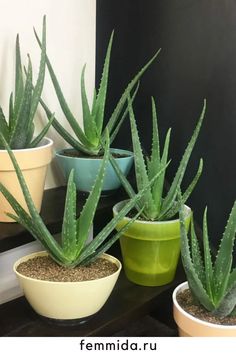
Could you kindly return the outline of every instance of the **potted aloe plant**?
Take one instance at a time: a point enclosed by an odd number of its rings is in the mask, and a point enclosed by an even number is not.
[[[49,121],[38,136],[34,136],[34,120],[43,87],[46,64],[46,25],[44,16],[43,24],[42,43],[41,58],[38,76],[34,89],[32,85],[32,66],[30,58],[28,56],[28,66],[26,70],[26,79],[23,78],[19,40],[19,36],[17,34],[16,43],[15,76],[15,92],[10,94],[9,105],[9,117],[7,120],[0,106],[0,130],[11,148],[13,149],[37,209],[40,210],[41,206],[43,192],[47,167],[52,158],[52,140],[44,137],[48,130],[53,120],[53,115],[49,116]],[[0,180],[14,195],[21,205],[26,206],[13,166],[6,150],[2,144],[0,144]],[[0,194],[0,222],[9,222],[14,220],[6,216],[5,211],[10,212],[12,211],[6,199]]]
[[[149,187],[145,194],[135,205],[135,209],[141,213],[139,218],[131,226],[131,227],[123,232],[120,241],[125,271],[128,279],[138,284],[148,286],[154,286],[167,284],[173,280],[175,274],[180,252],[180,230],[179,219],[177,216],[180,205],[177,199],[177,193],[180,187],[193,149],[200,131],[206,108],[206,104],[204,100],[204,106],[196,127],[184,153],[173,181],[165,196],[164,191],[165,169],[160,175],[153,185]],[[129,100],[129,109],[134,156],[135,172],[137,189],[141,190],[163,166],[167,164],[169,143],[170,139],[170,128],[166,135],[163,151],[161,155],[157,119],[157,114],[154,100],[152,97],[152,112],[153,126],[152,149],[150,158],[145,158],[143,154],[133,111],[131,100]],[[131,199],[135,194],[134,189],[120,170],[114,159],[111,158],[113,166],[121,180],[123,185]],[[201,158],[197,173],[183,195],[184,202],[186,202],[193,190],[202,172],[203,162]],[[186,230],[188,229],[191,215],[191,209],[186,205],[184,210]],[[125,200],[115,205],[113,209],[114,215],[117,215],[122,208],[129,202]],[[122,219],[117,225],[118,230],[128,223],[133,212]]]
[[[14,266],[14,270],[18,277],[26,298],[37,313],[47,318],[61,320],[71,320],[85,318],[97,312],[105,303],[113,288],[121,269],[121,264],[118,259],[104,253],[118,239],[120,235],[135,219],[139,214],[135,215],[131,222],[108,239],[109,234],[114,230],[116,225],[145,193],[147,186],[130,200],[120,211],[94,238],[90,243],[86,243],[90,234],[90,230],[100,195],[106,168],[109,158],[109,139],[107,135],[104,157],[93,187],[79,216],[76,216],[76,188],[73,179],[74,173],[72,169],[68,182],[63,223],[60,243],[53,237],[45,225],[34,205],[25,180],[13,153],[2,137],[2,141],[8,152],[15,169],[28,209],[28,213],[22,208],[15,198],[4,185],[0,183],[0,190],[11,205],[16,215],[8,214],[11,218],[23,225],[42,245],[47,250],[26,256],[16,262]],[[159,174],[150,182],[153,183]]]
[[[213,257],[214,252],[211,248],[208,235],[207,216],[207,208],[205,209],[202,228],[203,232],[203,247],[201,247],[195,233],[193,216],[191,219],[191,234],[190,239],[184,226],[184,211],[183,204],[180,210],[181,240],[181,252],[183,265],[187,278],[187,282],[181,284],[175,289],[173,294],[174,312],[174,318],[178,326],[180,336],[222,337],[231,336],[236,337],[236,269],[233,265],[233,250],[235,241],[236,227],[236,201],[233,206],[223,235],[220,242],[217,254]]]
[[[104,124],[105,110],[109,72],[110,59],[113,39],[113,34],[112,32],[105,57],[103,70],[98,91],[94,90],[94,96],[91,108],[88,102],[85,85],[85,65],[83,68],[81,76],[81,92],[83,127],[82,128],[73,114],[67,103],[55,73],[48,57],[46,60],[48,70],[59,102],[62,110],[68,122],[74,133],[74,136],[62,126],[56,118],[53,120],[52,125],[63,138],[72,147],[57,152],[56,157],[67,179],[73,167],[75,171],[75,182],[78,190],[86,192],[91,191],[104,151],[105,130],[108,129],[110,137],[111,145],[115,138],[128,112],[127,105],[127,98],[131,91],[133,91],[131,100],[134,99],[138,89],[138,83],[143,74],[159,54],[160,49],[134,77],[129,83],[124,91],[106,124]],[[120,149],[110,149],[123,173],[127,175],[133,163],[133,156],[132,152]],[[107,194],[112,191],[120,187],[120,181],[109,162],[104,180],[103,188],[103,194]],[[41,104],[45,110],[49,120],[52,114],[45,102],[41,100]],[[38,43],[42,47],[40,40],[36,32],[35,33]]]

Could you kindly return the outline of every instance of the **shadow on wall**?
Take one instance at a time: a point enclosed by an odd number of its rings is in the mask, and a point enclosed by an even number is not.
[[[112,56],[110,78],[110,97],[108,97],[107,112],[110,112],[126,83],[134,73],[158,48],[162,48],[160,56],[144,76],[135,105],[135,109],[140,133],[145,150],[149,150],[151,142],[151,95],[155,96],[158,107],[160,131],[164,134],[168,127],[172,127],[170,154],[172,161],[168,169],[171,180],[202,108],[203,98],[207,98],[208,106],[204,124],[188,170],[193,175],[197,168],[197,162],[201,155],[204,159],[204,171],[200,181],[189,202],[195,212],[196,219],[201,223],[201,216],[206,203],[209,208],[208,214],[210,235],[216,241],[223,230],[228,213],[236,197],[236,170],[234,166],[236,145],[236,2],[232,0],[148,0],[135,0],[135,7],[133,0],[121,0],[117,3],[106,0],[97,0],[97,73],[99,78],[107,40],[114,27],[115,35]],[[128,118],[114,143],[116,147],[131,148]],[[184,182],[188,184],[188,175]]]

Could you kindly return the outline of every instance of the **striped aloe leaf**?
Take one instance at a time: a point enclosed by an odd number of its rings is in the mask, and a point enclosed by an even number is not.
[[[211,252],[207,226],[207,209],[205,209],[203,220],[203,250],[201,253],[198,239],[195,234],[193,217],[191,221],[191,244],[186,231],[184,220],[184,206],[182,200],[180,210],[181,240],[181,251],[182,261],[190,289],[201,305],[216,316],[225,317],[231,314],[235,310],[236,302],[236,268],[233,269],[232,264],[233,249],[235,241],[236,229],[236,200],[233,206],[229,217],[225,231],[221,239],[216,260],[212,262]]]
[[[86,242],[89,236],[90,230],[101,193],[106,168],[109,158],[109,135],[107,129],[106,143],[104,148],[105,152],[94,186],[78,218],[76,218],[76,191],[75,184],[73,180],[73,170],[71,171],[68,182],[66,197],[65,208],[60,243],[56,241],[45,225],[34,204],[22,173],[13,153],[2,134],[0,132],[0,139],[1,143],[7,150],[14,166],[28,209],[28,211],[24,210],[9,191],[0,182],[0,190],[17,215],[7,214],[12,218],[23,225],[43,246],[48,252],[51,257],[59,264],[66,267],[74,267],[80,264],[87,264],[95,260],[100,254],[104,252],[118,239],[121,234],[122,230],[112,236],[107,240],[108,237],[115,228],[117,224],[136,204],[155,181],[158,177],[162,170],[136,195],[125,205],[122,209],[87,246]],[[132,219],[132,223],[138,217],[139,213]]]
[[[106,125],[104,125],[105,113],[109,75],[110,60],[114,33],[112,32],[108,45],[98,92],[95,91],[91,109],[88,102],[85,85],[85,65],[83,68],[81,76],[81,98],[83,117],[83,128],[79,125],[78,120],[73,114],[65,98],[60,84],[55,73],[52,65],[48,57],[46,57],[46,63],[60,106],[66,118],[74,133],[72,136],[56,119],[53,120],[52,125],[63,138],[65,140],[75,149],[83,152],[89,155],[99,155],[104,153],[103,147],[106,133],[106,129],[108,129],[111,143],[113,142],[122,124],[128,113],[127,104],[127,99],[132,91],[132,101],[136,95],[139,81],[145,72],[159,54],[160,50],[147,62],[128,84],[121,96],[117,104]],[[50,110],[42,100],[41,103],[48,117],[50,117]],[[35,37],[40,47],[42,48],[42,44],[35,30]]]
[[[41,57],[39,71],[36,83],[34,87],[32,83],[32,65],[29,55],[28,58],[28,66],[25,73],[26,78],[24,83],[19,40],[19,35],[17,35],[15,53],[16,51],[15,68],[15,86],[14,98],[12,92],[9,100],[9,114],[8,123],[1,108],[0,109],[0,129],[5,139],[12,149],[22,149],[35,147],[40,142],[47,132],[53,120],[53,115],[49,116],[49,121],[39,134],[34,138],[34,120],[42,91],[44,82],[46,63],[46,19],[44,15],[43,21],[42,42]]]
[[[164,196],[164,182],[166,169],[163,169],[164,166],[168,167],[168,154],[170,138],[170,128],[166,135],[163,151],[161,153],[156,108],[154,99],[152,97],[152,119],[153,123],[152,146],[151,154],[150,158],[145,158],[143,153],[136,123],[131,99],[128,97],[128,104],[131,128],[132,139],[134,155],[135,172],[137,188],[139,191],[155,175],[162,169],[162,173],[152,186],[147,191],[141,200],[137,203],[136,208],[138,211],[144,206],[142,213],[142,217],[147,220],[154,221],[169,220],[179,212],[180,204],[177,197],[177,193],[181,186],[182,181],[193,149],[199,134],[206,108],[206,101],[204,100],[203,108],[199,119],[190,141],[180,162],[176,175],[166,196]],[[122,184],[131,199],[135,192],[131,185],[119,168],[116,162],[111,155],[110,160]],[[182,198],[185,203],[193,191],[201,175],[203,167],[203,162],[200,158],[199,166],[196,174],[191,182],[183,194]]]

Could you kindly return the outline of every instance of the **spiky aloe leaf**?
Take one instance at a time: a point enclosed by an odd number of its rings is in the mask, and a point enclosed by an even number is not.
[[[114,33],[114,31],[112,31],[109,42],[106,55],[101,79],[100,84],[99,90],[97,96],[95,105],[94,110],[98,134],[101,135],[103,127],[104,113],[106,100],[109,69],[110,60],[112,45]]]
[[[28,118],[28,126],[29,128],[32,123],[35,115],[39,102],[42,92],[44,81],[45,74],[46,58],[46,15],[45,17],[44,15],[43,20],[42,41],[41,54],[39,70],[37,81],[33,91],[30,109],[30,112]]]
[[[163,171],[161,170],[142,190],[131,199],[127,201],[127,203],[119,212],[102,230],[91,243],[86,246],[81,253],[80,262],[82,262],[96,250],[102,243],[114,229],[120,220],[122,220],[126,215],[132,208],[136,207],[137,203],[142,197],[145,193],[155,181]]]
[[[225,293],[228,289],[227,288],[230,276],[231,269],[232,263],[232,257],[235,238],[236,228],[236,201],[232,208],[223,237],[222,237],[218,252],[214,266],[214,289],[217,296],[217,301],[221,301]],[[232,282],[232,275],[231,280]]]
[[[12,117],[9,121],[9,125],[11,130],[14,129],[14,123],[15,125],[14,118],[18,115],[18,111],[20,107],[22,99],[23,99],[24,87],[23,77],[21,61],[21,57],[19,39],[19,35],[17,34],[15,51],[16,55],[15,64],[15,91],[14,110],[14,115],[12,115],[8,118]]]
[[[200,159],[198,170],[194,178],[188,187],[185,191],[182,196],[182,202],[185,203],[188,199],[195,187],[202,173],[203,167],[203,161],[204,160]],[[178,213],[180,206],[180,201],[176,201],[176,202],[172,207],[170,210],[169,209],[165,215],[163,215],[163,219],[168,220],[170,219]]]
[[[194,147],[199,134],[203,119],[205,115],[206,107],[206,100],[204,100],[204,103],[202,111],[199,119],[192,136],[190,140],[182,158],[175,176],[168,193],[163,202],[162,209],[160,216],[161,219],[165,213],[171,208],[176,198],[177,191],[180,186],[186,170],[192,151]]]
[[[32,93],[32,65],[29,57],[28,60],[28,65],[26,81],[24,89],[23,97],[19,108],[18,110],[18,114],[16,115],[13,129],[11,130],[11,134],[9,143],[12,148],[14,149],[18,149],[24,147],[26,143],[29,120],[29,115],[31,107]]]
[[[236,284],[234,284],[234,285],[230,291],[225,295],[218,308],[214,311],[213,312],[214,315],[219,317],[223,317],[223,318],[231,314],[234,309],[235,309],[236,303]]]
[[[185,225],[185,221],[184,206],[181,202],[180,213],[180,221],[181,243],[181,254],[183,266],[186,274],[190,289],[204,307],[210,311],[214,310],[214,306],[205,289],[195,270],[192,260],[190,250],[189,242]]]
[[[135,196],[135,192],[133,188],[126,177],[121,170],[118,164],[112,155],[110,155],[110,161],[114,170],[122,185],[125,190],[130,198],[131,199]],[[142,209],[143,206],[142,205],[140,201],[138,201],[135,207],[138,211]]]
[[[34,138],[32,142],[27,144],[27,145],[29,148],[33,148],[37,146],[38,146],[39,143],[47,133],[55,117],[55,115],[53,114],[46,125],[44,127],[38,135]],[[33,138],[29,139],[32,140],[32,139]]]
[[[157,115],[155,102],[153,97],[151,97],[152,107],[152,147],[150,159],[150,162],[152,166],[153,172],[154,175],[156,171],[154,170],[158,168],[157,163],[160,163],[161,158],[160,157],[160,148],[159,133],[158,128]]]
[[[14,119],[14,112],[13,97],[13,93],[11,92],[9,100],[9,120],[8,122],[9,130],[11,130],[11,123]],[[8,138],[7,141],[9,140]]]
[[[94,145],[97,146],[99,143],[97,135],[97,129],[94,116],[90,111],[86,92],[85,87],[85,82],[84,78],[85,70],[86,65],[84,65],[81,76],[81,97],[82,101],[83,119],[84,132],[89,141]]]
[[[98,248],[98,246],[95,246],[94,251],[91,248],[91,254],[85,258],[85,260],[79,264],[86,265],[91,262],[93,262],[100,256],[108,250],[120,237],[140,215],[142,211],[143,210],[141,210],[126,224],[114,235],[107,241]],[[93,241],[90,242],[94,242],[94,239]]]
[[[149,177],[155,174],[161,166],[166,165],[168,157],[168,154],[170,138],[171,129],[168,130],[166,135],[163,152],[162,157],[160,157],[160,146],[158,126],[156,108],[154,99],[152,96],[152,121],[153,119],[152,127],[153,131],[152,144],[152,149],[148,171]],[[166,170],[163,173],[155,183],[152,188],[152,193],[153,197],[156,207],[156,216],[159,220],[160,209],[161,210],[163,190]]]
[[[143,189],[145,185],[148,185],[149,181],[148,175],[144,158],[139,137],[134,115],[133,109],[129,97],[128,103],[130,119],[132,139],[133,144],[134,158],[135,169],[136,177],[137,187],[139,191]],[[142,197],[141,202],[145,207],[143,215],[154,219],[157,215],[155,214],[157,213],[156,206],[153,199],[151,187],[147,189],[147,190],[144,196]]]
[[[110,135],[111,135],[119,118],[121,112],[127,100],[130,95],[130,93],[135,86],[138,82],[144,73],[160,53],[161,49],[159,49],[155,54],[141,69],[135,76],[128,85],[124,91],[120,99],[111,116],[106,126],[106,128],[108,128]]]
[[[3,112],[1,106],[0,109],[0,130],[3,135],[7,141],[9,138],[9,128]]]
[[[63,251],[66,256],[73,261],[76,256],[77,244],[77,239],[76,216],[76,188],[75,184],[73,180],[74,176],[74,170],[72,170],[69,176],[67,188],[65,207],[62,229],[61,240],[62,238],[62,245]]]
[[[200,249],[198,241],[196,235],[194,227],[193,213],[191,216],[191,252],[192,262],[199,279],[202,283],[205,289],[206,282],[206,279],[204,266]]]
[[[127,106],[125,110],[124,111],[124,112],[119,120],[118,124],[117,124],[112,132],[112,134],[110,140],[110,144],[112,144],[112,143],[116,137],[119,131],[122,124],[128,113],[129,109]],[[133,94],[131,96],[130,103],[132,104],[135,98],[139,88],[139,83],[138,83],[135,89]]]
[[[92,150],[88,149],[72,136],[59,122],[54,116],[55,119],[53,119],[52,124],[52,125],[64,139],[65,140],[73,147],[77,150],[82,151],[87,154],[89,155],[93,155],[97,153],[96,152]],[[40,98],[40,103],[43,108],[44,109],[48,119],[50,120],[53,114],[52,113],[49,109],[45,102],[41,99]]]
[[[103,184],[106,168],[108,162],[109,156],[109,136],[107,130],[107,139],[105,149],[105,153],[100,167],[98,173],[95,183],[89,196],[80,214],[80,216],[77,222],[77,234],[79,235],[79,239],[77,241],[77,255],[78,257],[84,246],[86,239],[87,241],[87,236],[91,227],[91,225],[97,206],[100,196]]]
[[[210,250],[208,234],[207,221],[207,207],[206,207],[204,212],[203,221],[203,237],[204,257],[205,270],[206,282],[206,288],[209,296],[212,301],[214,301],[213,296],[212,290],[213,284],[213,271],[211,255]]]
[[[0,139],[8,152],[16,172],[27,206],[31,217],[34,221],[35,226],[39,233],[43,234],[44,240],[53,255],[62,262],[64,262],[65,258],[62,251],[60,246],[58,244],[54,239],[47,229],[36,208],[34,204],[26,183],[18,164],[13,153],[10,148],[3,136],[0,133]],[[24,220],[21,221],[24,223]]]
[[[62,91],[61,87],[57,78],[50,62],[48,56],[46,56],[46,62],[49,73],[56,93],[60,106],[66,118],[74,132],[77,137],[80,141],[87,149],[92,148],[92,145],[85,135],[76,119],[72,113],[67,103]],[[35,29],[34,30],[35,36],[40,47],[42,47],[42,44],[39,38]],[[58,125],[57,123],[56,125],[56,118],[53,123],[54,128],[57,129]]]

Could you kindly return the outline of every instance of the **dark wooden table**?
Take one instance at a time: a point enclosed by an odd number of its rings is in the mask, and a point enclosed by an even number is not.
[[[36,314],[31,308],[23,296],[13,301],[4,304],[0,306],[0,336],[56,336],[110,336],[120,331],[134,321],[142,318],[148,314],[154,313],[156,318],[167,323],[172,323],[171,309],[172,305],[171,300],[171,295],[172,291],[176,285],[184,280],[184,275],[181,267],[179,265],[175,279],[172,283],[165,286],[155,287],[146,287],[136,285],[127,280],[123,271],[122,271],[117,283],[109,299],[102,309],[85,323],[73,325],[64,325],[53,322],[49,322]],[[65,188],[58,188],[46,192],[44,198],[42,211],[42,215],[50,230],[56,233],[60,230],[64,206]],[[20,226],[16,224],[0,224],[0,251],[15,247],[32,240],[31,236]],[[98,208],[95,220],[95,234],[107,221],[111,216],[111,206],[123,197],[119,192],[116,196],[102,198]],[[118,242],[111,248],[109,253],[121,258],[119,244]],[[84,196],[78,204],[78,209],[82,206]]]

